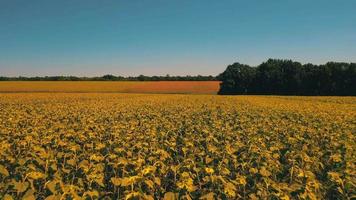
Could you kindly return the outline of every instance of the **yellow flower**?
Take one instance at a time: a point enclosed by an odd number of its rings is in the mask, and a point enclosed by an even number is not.
[[[328,175],[332,181],[337,183],[341,185],[343,182],[344,181],[340,178],[340,174],[336,172],[328,172]]]
[[[189,173],[185,172],[183,172],[181,176],[181,180],[177,182],[177,186],[182,189],[186,189],[190,192],[192,192],[196,190],[196,187],[194,186],[194,182],[192,178],[190,177]]]
[[[236,197],[236,189],[235,185],[231,184],[233,183],[228,182],[224,184],[224,193],[228,195],[230,197]]]
[[[250,168],[249,171],[250,173],[255,174],[259,171],[255,168]]]
[[[261,169],[259,171],[261,175],[265,177],[269,177],[271,174],[265,167],[261,167]]]
[[[46,175],[40,172],[31,172],[27,174],[28,177],[32,179],[36,179],[34,180],[38,179],[42,179],[46,178]]]
[[[207,167],[206,166],[205,171],[210,174],[214,173],[214,169],[212,168]]]
[[[335,154],[331,156],[330,155],[330,160],[331,160],[336,163],[341,162],[342,162],[342,158],[340,154]]]
[[[156,170],[156,168],[152,166],[149,166],[145,168],[142,170],[143,175],[146,175],[152,173]]]
[[[237,179],[238,183],[244,186],[247,184],[246,179],[246,177],[244,176],[239,176]]]

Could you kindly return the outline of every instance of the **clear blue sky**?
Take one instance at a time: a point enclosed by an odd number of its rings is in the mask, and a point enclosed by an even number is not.
[[[199,0],[50,0],[0,0],[0,76],[70,75],[85,76],[92,76],[108,74],[121,75],[187,75],[216,75],[224,70],[228,64],[235,62],[257,65],[268,58],[294,59],[301,62],[324,63],[328,61],[337,61],[356,62],[356,0]]]

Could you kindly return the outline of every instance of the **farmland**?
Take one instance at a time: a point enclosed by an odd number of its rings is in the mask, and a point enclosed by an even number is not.
[[[108,199],[190,199],[346,199],[355,198],[356,170],[355,165],[356,97],[293,97],[271,96],[235,96],[160,94],[62,93],[1,93],[0,101],[0,199],[95,199],[99,198]]]
[[[216,94],[219,89],[219,81],[143,81],[74,81],[0,81],[0,92],[12,93],[15,92],[62,92],[71,93],[75,92],[86,93],[108,93],[106,92],[115,93],[170,93],[193,94]]]

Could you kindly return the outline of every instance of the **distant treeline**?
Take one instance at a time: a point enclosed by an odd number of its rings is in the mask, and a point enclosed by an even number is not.
[[[97,77],[87,77],[65,76],[56,76],[34,77],[1,77],[0,75],[0,81],[213,81],[217,80],[216,76],[203,76],[199,75],[195,76],[168,76],[170,75],[162,76],[146,76],[142,75],[135,77],[128,77],[109,75],[103,75],[105,76]]]
[[[285,95],[347,95],[356,96],[356,63],[329,62],[323,65],[303,64],[290,60],[270,59],[256,67],[252,67],[248,65],[237,63],[228,66],[224,72],[218,76],[218,79],[222,81],[220,88],[219,94],[262,94]]]

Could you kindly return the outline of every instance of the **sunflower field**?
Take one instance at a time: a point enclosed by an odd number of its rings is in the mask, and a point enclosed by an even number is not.
[[[163,199],[167,200],[182,199],[200,199],[204,200],[219,199],[356,199],[356,97],[292,97],[270,96],[243,96],[124,94],[26,93],[6,94],[2,93],[0,99],[0,200],[22,199],[26,200],[41,199],[51,200],[84,199]]]

